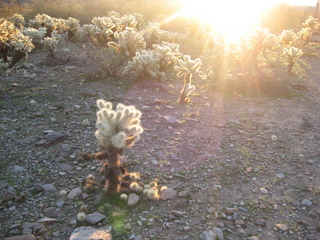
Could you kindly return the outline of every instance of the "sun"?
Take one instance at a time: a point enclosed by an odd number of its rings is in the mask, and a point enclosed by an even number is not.
[[[201,0],[184,0],[183,3],[183,8],[180,14],[186,17],[197,17],[210,24],[214,30],[221,33],[225,37],[227,41],[235,41],[239,39],[243,34],[249,31],[253,28],[258,25],[260,15],[264,12],[269,8],[279,2],[278,0],[259,1],[257,0],[224,0],[214,3],[213,1]]]

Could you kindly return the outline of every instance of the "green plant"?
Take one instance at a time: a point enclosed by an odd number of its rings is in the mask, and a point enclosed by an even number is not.
[[[184,77],[184,84],[180,94],[179,102],[180,104],[188,102],[189,99],[187,97],[195,88],[196,87],[191,84],[192,75],[193,73],[197,73],[202,64],[201,59],[191,60],[191,57],[187,55],[184,55],[183,58],[178,60],[178,64],[181,66],[176,66],[175,68],[178,73],[177,74],[178,77]]]
[[[143,130],[140,123],[141,112],[133,106],[126,106],[119,103],[114,111],[112,108],[112,103],[101,99],[96,102],[99,109],[97,113],[97,130],[95,134],[98,140],[100,149],[108,156],[108,163],[105,167],[104,172],[106,181],[105,186],[109,195],[120,191],[122,176],[125,173],[121,170],[122,166],[120,159],[120,155],[124,153],[125,149],[129,148],[137,141],[138,141]]]

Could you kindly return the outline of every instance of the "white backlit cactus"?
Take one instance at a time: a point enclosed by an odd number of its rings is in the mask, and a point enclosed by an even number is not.
[[[136,27],[137,23],[136,19],[134,15],[125,15],[121,17],[119,22],[118,26],[120,30],[124,30],[128,28],[130,28],[134,29]]]
[[[137,141],[138,141],[143,130],[140,124],[141,112],[133,106],[126,106],[123,104],[119,103],[113,111],[112,107],[112,103],[99,98],[97,105],[99,109],[97,113],[97,130],[95,135],[98,140],[100,149],[107,153],[108,163],[105,170],[105,176],[107,193],[112,194],[120,191],[120,187],[122,182],[122,176],[120,156],[124,151],[125,149],[130,147]],[[133,185],[129,188],[140,189],[138,185]]]
[[[23,29],[23,27],[25,24],[26,23],[24,17],[20,14],[15,14],[7,20],[11,21],[18,29]]]
[[[41,28],[37,29],[33,28],[27,28],[22,31],[22,32],[24,35],[29,36],[32,40],[33,43],[40,43],[44,38],[46,34],[46,28]]]
[[[146,48],[146,43],[142,35],[143,34],[142,32],[138,32],[131,28],[127,28],[125,31],[121,32],[115,32],[114,35],[115,39],[117,39],[117,42],[110,42],[109,41],[108,46],[115,48],[118,52],[122,52],[128,57],[132,57],[136,54],[135,53]]]
[[[29,53],[34,47],[34,45],[32,43],[32,39],[30,37],[26,36],[21,33],[20,33],[15,36],[15,37],[11,42],[11,44],[14,48],[15,50],[20,51],[25,53]]]
[[[163,71],[170,65],[174,65],[182,55],[179,50],[179,44],[165,42],[163,41],[161,45],[153,44],[152,47],[153,47],[155,51],[160,57],[160,67],[161,71]]]
[[[136,54],[132,61],[129,61],[127,66],[125,68],[123,73],[126,74],[133,76],[134,79],[141,79],[145,78],[150,77],[159,81],[165,76],[164,72],[160,71],[160,64],[161,58],[160,54],[156,53],[155,50],[144,50],[140,52],[136,52]]]
[[[318,29],[319,24],[318,19],[314,18],[313,16],[309,16],[307,20],[303,23],[303,26],[305,27],[312,28],[310,29],[314,30]]]
[[[288,69],[288,71],[289,75],[292,71],[292,69],[295,63],[295,59],[296,59],[302,56],[303,55],[303,51],[300,49],[295,47],[292,47],[288,48],[284,48],[284,53],[286,56],[289,62]]]
[[[177,66],[174,68],[178,71],[177,76],[180,77],[184,77],[184,84],[183,89],[182,89],[180,94],[179,103],[183,103],[188,102],[189,99],[187,97],[195,88],[191,83],[192,74],[197,73],[199,70],[202,64],[201,59],[199,59],[191,60],[191,57],[187,55],[184,55],[183,58],[178,60],[178,64],[181,66]]]
[[[279,36],[280,41],[284,44],[282,45],[289,45],[291,44],[298,39],[298,37],[296,33],[292,30],[283,30],[281,34]]]
[[[8,43],[5,42],[9,42],[7,41],[14,39],[14,36],[19,32],[12,23],[8,21],[3,18],[1,18],[0,21],[0,50],[5,47]]]
[[[54,32],[52,37],[45,37],[41,42],[44,46],[47,52],[53,54],[56,48],[56,47],[61,39],[61,36],[59,35],[55,32]]]
[[[148,46],[151,46],[153,44],[160,44],[162,40],[162,35],[164,31],[160,29],[160,23],[158,22],[149,22],[148,24],[143,31],[143,35],[146,40],[148,44]]]
[[[111,146],[120,150],[131,147],[135,141],[139,140],[140,134],[144,131],[140,124],[141,112],[133,106],[126,106],[122,104],[118,104],[115,110],[112,109],[112,103],[101,99],[97,101],[97,105],[99,109],[97,113],[97,127],[98,129],[95,134],[99,142],[99,146],[103,149],[107,149]]]

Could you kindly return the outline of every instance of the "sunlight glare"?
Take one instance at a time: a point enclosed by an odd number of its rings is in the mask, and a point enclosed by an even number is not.
[[[235,41],[239,39],[243,34],[251,29],[258,24],[259,18],[260,15],[269,8],[279,2],[278,0],[259,1],[255,0],[246,0],[220,1],[217,3],[213,3],[212,1],[200,0],[184,0],[184,7],[181,14],[186,17],[197,17],[210,24],[214,30],[219,32],[224,35],[227,41]]]

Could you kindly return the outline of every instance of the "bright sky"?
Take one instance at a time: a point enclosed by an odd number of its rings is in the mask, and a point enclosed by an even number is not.
[[[184,6],[180,14],[189,17],[198,17],[211,24],[213,28],[224,34],[230,41],[238,39],[239,37],[259,23],[259,17],[269,8],[280,2],[284,2],[291,5],[296,5],[315,6],[318,0],[240,0],[223,0],[212,4],[212,2],[205,0],[183,0],[182,2]]]
[[[292,5],[303,6],[301,5],[310,6],[315,6],[317,2],[317,0],[281,0],[282,2]]]

